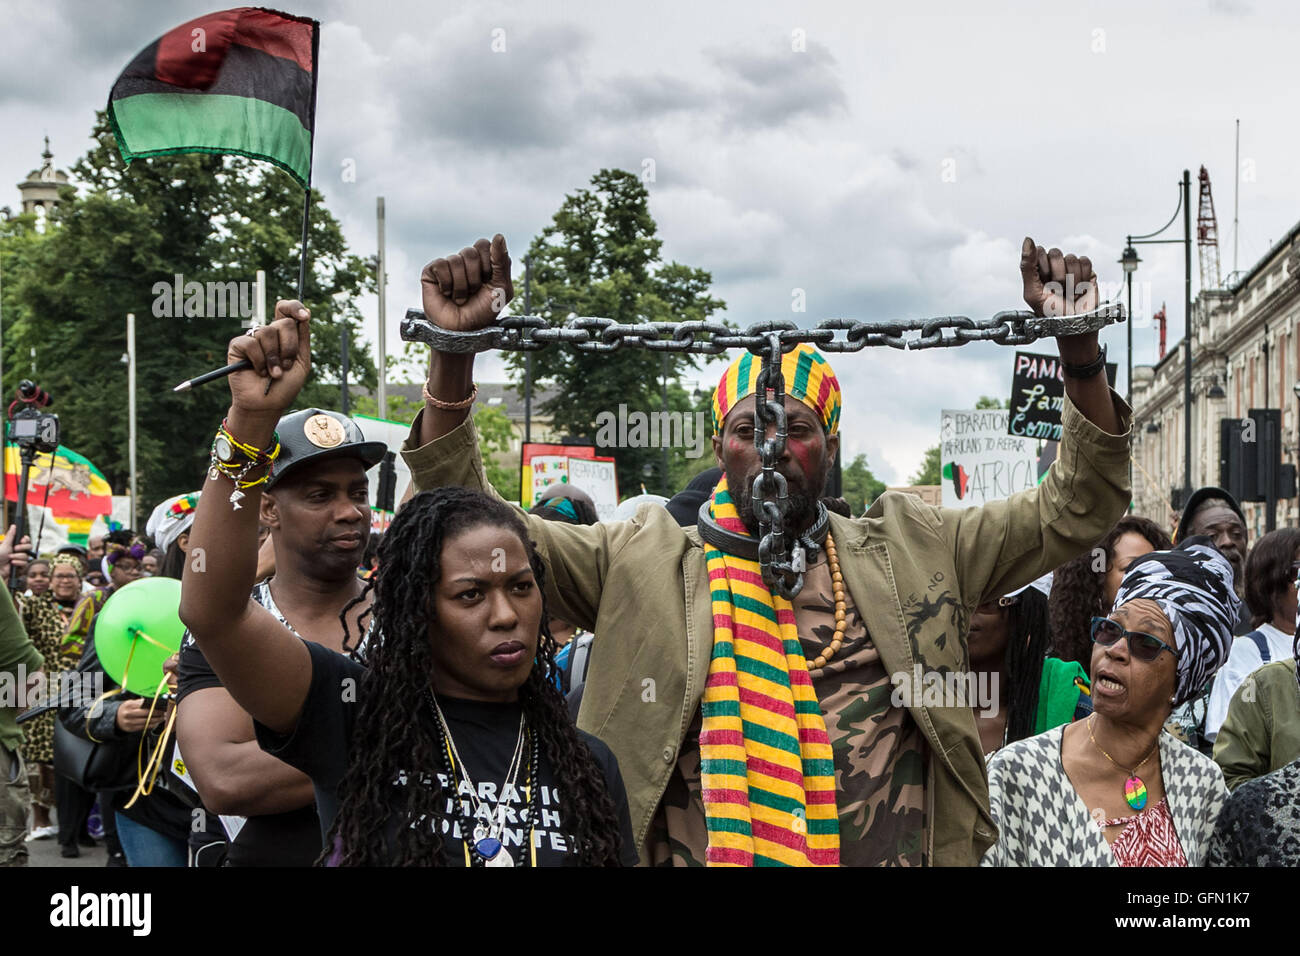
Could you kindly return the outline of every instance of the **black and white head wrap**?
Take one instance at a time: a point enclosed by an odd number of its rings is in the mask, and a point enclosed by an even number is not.
[[[1235,593],[1232,566],[1206,536],[1193,536],[1182,541],[1173,550],[1152,552],[1134,560],[1122,580],[1112,611],[1135,599],[1153,600],[1159,605],[1172,625],[1178,657],[1176,677],[1175,707],[1197,695],[1208,680],[1226,661],[1231,646],[1233,626],[1238,619],[1240,602]]]

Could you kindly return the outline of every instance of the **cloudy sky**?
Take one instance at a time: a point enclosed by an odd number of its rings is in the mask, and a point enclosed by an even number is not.
[[[835,315],[872,320],[950,314],[978,317],[1021,306],[1017,251],[1024,236],[1093,257],[1103,279],[1118,284],[1124,235],[1158,229],[1176,209],[1180,172],[1206,164],[1213,178],[1225,275],[1233,263],[1234,120],[1241,119],[1240,268],[1248,268],[1300,218],[1294,163],[1300,140],[1293,116],[1294,39],[1300,7],[1252,0],[1076,4],[935,2],[927,4],[727,2],[373,2],[296,0],[291,10],[323,21],[314,179],[358,252],[375,249],[375,198],[387,197],[390,284],[387,330],[391,350],[404,308],[417,303],[421,264],[500,230],[518,256],[564,200],[603,166],[641,171],[652,160],[651,204],[668,258],[709,270],[734,322],[790,318],[793,289],[806,291],[806,323]],[[17,205],[16,185],[39,161],[42,134],[49,133],[59,166],[85,151],[93,117],[123,65],[163,31],[214,8],[213,0],[120,3],[105,17],[84,0],[0,0],[0,205]],[[1011,350],[978,345],[927,354],[873,350],[834,359],[845,393],[846,452],[865,452],[879,478],[903,484],[937,436],[940,411],[1009,391]],[[1157,342],[1146,305],[1170,302],[1170,343],[1182,336],[1182,249],[1149,245],[1135,285],[1134,362],[1153,361]],[[1124,332],[1111,329],[1102,337],[1123,368]],[[502,380],[501,362],[487,358],[479,380]]]

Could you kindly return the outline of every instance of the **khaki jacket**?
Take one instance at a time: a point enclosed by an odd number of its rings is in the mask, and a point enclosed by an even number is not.
[[[1263,776],[1288,764],[1300,756],[1300,686],[1297,682],[1296,661],[1292,659],[1265,664],[1248,676],[1233,694],[1225,720],[1214,741],[1213,758],[1222,769],[1228,788],[1234,791],[1244,782]]]
[[[1125,434],[1111,437],[1094,426],[1066,399],[1059,457],[1038,487],[981,508],[960,510],[931,507],[909,494],[886,493],[859,519],[829,516],[846,585],[888,672],[911,688],[915,666],[924,674],[963,671],[969,666],[965,635],[970,612],[982,601],[1019,588],[1097,543],[1124,513],[1130,500],[1128,408],[1116,394]],[[550,612],[595,634],[578,725],[605,741],[619,759],[641,859],[649,860],[646,836],[703,693],[714,640],[705,551],[695,528],[680,528],[664,509],[647,504],[632,520],[585,527],[523,516],[549,571],[546,591]],[[908,707],[928,742],[927,795],[928,860],[937,865],[975,865],[997,836],[990,812],[986,771],[972,709],[917,694]],[[498,497],[485,477],[472,418],[443,437],[418,448],[419,417],[403,450],[416,490],[462,485]]]

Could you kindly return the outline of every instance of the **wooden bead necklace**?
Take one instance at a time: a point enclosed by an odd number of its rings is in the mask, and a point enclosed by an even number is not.
[[[835,630],[830,644],[822,650],[810,666],[810,670],[821,669],[840,650],[847,626],[846,603],[843,578],[839,566],[835,545],[832,536],[828,533],[824,543],[831,575],[835,606]]]

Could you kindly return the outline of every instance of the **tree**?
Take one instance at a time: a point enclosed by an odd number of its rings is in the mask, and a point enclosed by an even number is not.
[[[514,434],[509,418],[502,409],[485,405],[476,405],[474,412],[474,422],[479,436],[485,473],[489,481],[503,498],[510,501],[519,501],[521,482],[521,462],[518,455],[513,456],[513,465],[499,462],[498,457],[511,453]]]
[[[153,501],[198,487],[207,468],[210,438],[230,401],[221,382],[178,394],[171,389],[180,380],[225,363],[227,341],[241,330],[238,316],[258,269],[265,271],[269,300],[296,296],[303,190],[281,169],[239,157],[190,154],[139,160],[126,168],[102,112],[92,133],[95,145],[72,168],[82,192],[66,187],[44,235],[35,240],[4,233],[5,394],[23,377],[32,377],[55,396],[66,444],[93,460],[117,491],[126,488],[129,479],[125,315],[136,315],[138,460],[141,521]],[[374,366],[359,339],[359,297],[375,286],[363,260],[349,253],[337,222],[313,192],[305,302],[312,310],[313,373],[298,400],[299,406],[338,407],[342,324],[352,328],[351,375],[354,385],[375,387]],[[169,290],[181,275],[181,303]],[[198,282],[203,293],[192,297],[185,286]]]
[[[885,483],[876,478],[869,468],[866,454],[858,454],[849,466],[842,470],[842,486],[843,496],[849,503],[854,515],[861,515],[886,489]]]
[[[532,311],[561,325],[570,313],[609,317],[620,323],[703,320],[725,304],[709,295],[711,273],[674,262],[663,262],[656,225],[648,209],[648,192],[637,176],[627,171],[603,169],[592,178],[591,187],[567,196],[552,221],[532,243]],[[581,353],[561,345],[534,352],[533,379],[554,381],[559,393],[545,405],[558,431],[598,441],[599,416],[663,411],[661,378],[668,378],[668,411],[687,415],[697,409],[698,401],[675,383],[683,370],[699,367],[694,356],[626,348],[610,353]],[[661,448],[598,445],[598,453],[614,455],[621,493],[630,493],[644,482],[648,488],[670,495],[681,487],[674,483],[700,470],[699,459],[687,459],[684,448],[671,448],[668,474],[664,476]],[[520,381],[525,361],[523,353],[511,353],[508,362]],[[512,310],[522,311],[522,295],[518,293]],[[514,284],[521,294],[523,283],[521,275]]]
[[[941,481],[941,446],[937,444],[927,449],[924,455],[921,467],[917,473],[912,476],[911,481],[912,485],[939,485]]]
[[[417,414],[425,405],[422,399],[408,399],[399,394],[388,394],[387,399],[386,420],[393,422],[412,422]],[[366,394],[360,395],[353,394],[350,401],[352,413],[378,418],[378,402],[375,396]]]
[[[1009,407],[1008,400],[989,396],[981,396],[976,402],[975,407],[977,410],[984,409],[1005,409]]]

